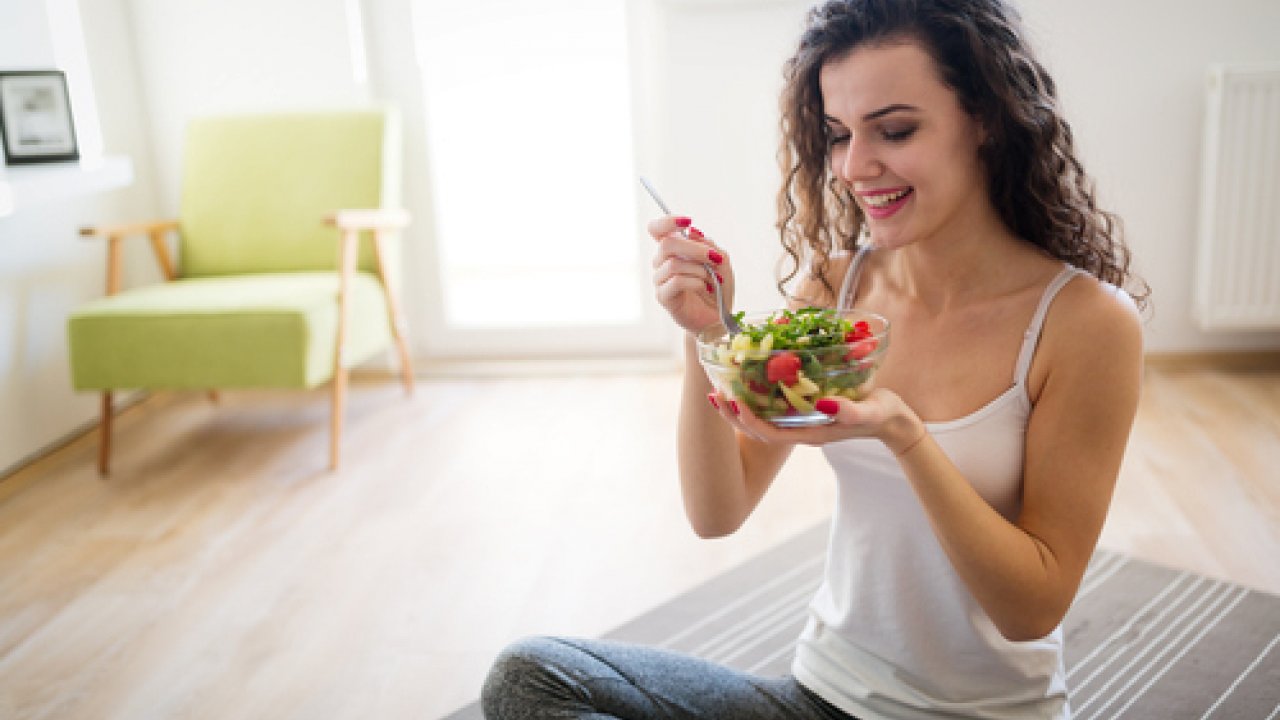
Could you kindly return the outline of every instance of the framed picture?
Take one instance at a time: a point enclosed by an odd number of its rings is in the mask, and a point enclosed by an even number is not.
[[[79,157],[65,75],[60,71],[21,71],[17,72],[0,72],[0,133],[3,137],[3,146],[6,163],[11,165],[75,160]]]

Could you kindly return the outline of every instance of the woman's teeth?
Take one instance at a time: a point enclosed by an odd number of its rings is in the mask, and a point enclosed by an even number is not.
[[[878,195],[870,195],[864,196],[864,201],[870,206],[874,208],[883,208],[900,199],[910,192],[911,188],[906,188],[895,192]]]

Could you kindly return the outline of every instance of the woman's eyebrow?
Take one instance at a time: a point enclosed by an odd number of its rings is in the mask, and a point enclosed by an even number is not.
[[[886,106],[866,114],[862,118],[863,122],[871,121],[892,113],[901,111],[912,112],[919,112],[919,107],[898,103]],[[842,121],[830,115],[824,114],[823,119],[828,125],[845,126]]]
[[[899,111],[919,111],[918,107],[904,104],[892,104],[879,109],[865,115],[861,118],[864,122],[874,120],[888,114]]]

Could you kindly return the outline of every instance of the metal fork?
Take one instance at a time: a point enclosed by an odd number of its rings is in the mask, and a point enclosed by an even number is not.
[[[726,306],[720,282],[716,278],[715,270],[709,264],[705,262],[701,264],[709,275],[709,283],[713,286],[716,303],[721,320],[729,334],[738,334],[742,329],[730,309]],[[666,216],[673,214],[647,179],[641,176],[640,182]],[[688,228],[682,228],[681,232],[684,237],[689,238]]]

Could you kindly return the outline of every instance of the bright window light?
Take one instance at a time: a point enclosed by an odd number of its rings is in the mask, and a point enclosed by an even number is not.
[[[642,301],[636,225],[630,91],[625,0],[471,0],[456,2],[419,0],[415,15],[425,82],[427,128],[446,322],[458,328],[624,324],[639,321]]]

